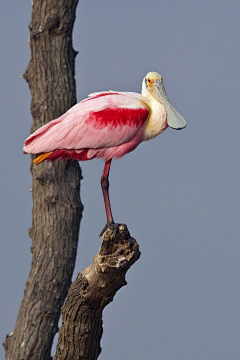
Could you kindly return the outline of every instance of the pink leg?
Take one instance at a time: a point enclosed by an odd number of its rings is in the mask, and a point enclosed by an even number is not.
[[[109,173],[112,160],[113,159],[109,159],[105,164],[101,179],[101,185],[103,193],[104,202],[105,206],[107,219],[107,223],[100,235],[101,236],[107,229],[110,225],[113,225],[114,227],[115,232],[116,232],[113,219],[110,202],[109,195]]]

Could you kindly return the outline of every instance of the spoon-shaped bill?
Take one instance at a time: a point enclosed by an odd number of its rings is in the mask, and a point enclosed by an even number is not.
[[[164,87],[163,82],[162,80],[155,80],[153,84],[152,91],[156,99],[162,103],[167,113],[167,122],[169,127],[179,130],[183,128],[187,125],[186,121],[174,108],[171,104],[168,97]]]

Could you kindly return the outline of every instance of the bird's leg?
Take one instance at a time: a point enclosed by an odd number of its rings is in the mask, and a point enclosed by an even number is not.
[[[112,214],[109,196],[109,173],[112,160],[113,159],[109,159],[105,164],[103,172],[101,178],[101,185],[103,193],[104,202],[105,206],[107,219],[107,223],[106,225],[100,234],[101,237],[111,224],[114,228],[114,232],[116,236],[117,229],[117,225],[114,223]]]

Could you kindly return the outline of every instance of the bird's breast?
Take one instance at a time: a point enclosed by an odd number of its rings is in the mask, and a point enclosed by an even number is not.
[[[154,138],[164,131],[167,127],[167,114],[165,109],[163,105],[160,103],[156,101],[151,101],[151,109],[149,117],[147,121],[144,133],[144,141],[147,141],[153,138]]]

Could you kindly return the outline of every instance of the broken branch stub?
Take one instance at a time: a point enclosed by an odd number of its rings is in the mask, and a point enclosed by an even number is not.
[[[119,289],[126,284],[125,275],[128,269],[139,259],[140,255],[139,247],[135,239],[130,236],[126,225],[119,225],[119,231],[114,239],[114,233],[111,229],[106,231],[103,235],[99,253],[94,257],[92,265],[84,269],[81,274],[79,273],[76,279],[70,288],[65,304],[62,309],[62,325],[59,332],[59,338],[56,353],[55,360],[66,360],[70,359],[87,360],[93,360],[97,359],[101,351],[100,342],[103,330],[102,327],[102,312],[105,306],[111,302],[114,296]]]

